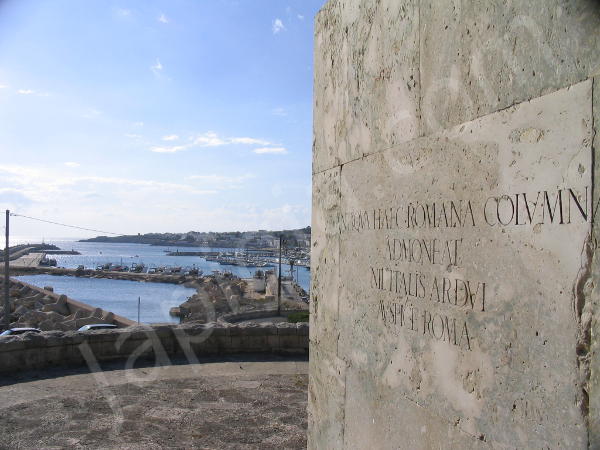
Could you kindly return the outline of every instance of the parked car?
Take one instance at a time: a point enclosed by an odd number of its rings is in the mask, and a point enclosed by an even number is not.
[[[81,327],[78,331],[90,331],[104,329],[110,329],[117,328],[117,326],[113,324],[88,324],[90,325],[85,325]]]
[[[41,330],[36,328],[12,328],[0,333],[0,336],[18,335],[23,334],[30,332],[35,333],[41,333]]]

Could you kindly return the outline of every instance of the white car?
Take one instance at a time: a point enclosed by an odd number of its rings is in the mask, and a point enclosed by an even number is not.
[[[88,324],[90,325],[85,325],[81,327],[78,331],[90,331],[104,329],[112,329],[117,328],[117,326],[113,324]]]
[[[29,332],[36,333],[41,333],[41,330],[40,330],[36,328],[12,328],[0,333],[0,336],[8,336],[24,334]]]

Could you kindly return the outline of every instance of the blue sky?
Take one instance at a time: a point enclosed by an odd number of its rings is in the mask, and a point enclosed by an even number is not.
[[[142,1],[0,0],[0,208],[27,215],[119,233],[272,229],[303,227],[310,224],[312,117],[312,61],[314,16],[325,0],[146,0]],[[22,236],[81,236],[90,234],[14,218],[11,233]]]

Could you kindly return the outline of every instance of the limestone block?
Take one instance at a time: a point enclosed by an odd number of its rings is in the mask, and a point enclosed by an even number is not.
[[[25,345],[19,337],[15,336],[13,337],[3,337],[1,342],[0,351],[0,357],[3,361],[6,356],[6,353],[11,352],[17,352],[25,349]]]
[[[328,351],[333,354],[337,354],[337,342],[338,338],[337,325],[339,278],[339,230],[338,219],[340,212],[340,169],[337,168],[313,175],[313,191],[312,198],[313,206],[311,236],[311,281],[310,322],[310,338],[314,345]]]
[[[241,336],[230,336],[230,346],[231,344],[230,350],[234,352],[236,351],[240,351],[242,350],[244,337],[240,335]]]
[[[419,95],[420,87],[418,83],[419,35],[417,0],[384,0],[376,2],[364,0],[360,1],[331,1],[321,10],[316,19],[315,34],[314,111],[315,128],[313,158],[313,174],[361,157],[366,154],[419,136]]]
[[[318,347],[312,348],[309,363],[309,394],[308,417],[309,426],[308,443],[308,449],[342,449],[344,442],[344,426],[345,382],[345,363],[332,355],[323,354]],[[366,448],[375,448],[368,445]]]
[[[267,336],[267,344],[270,350],[273,351],[277,351],[281,349],[279,335],[271,335]]]
[[[582,306],[583,314],[582,341],[583,345],[579,348],[580,368],[584,368],[580,373],[581,380],[589,396],[588,418],[589,422],[590,438],[589,448],[600,448],[600,338],[600,284],[600,255],[598,251],[598,243],[600,239],[600,226],[597,220],[593,223],[593,238],[591,242],[590,250],[594,250],[591,266],[591,278],[585,286],[585,302]],[[600,180],[600,165],[598,161],[598,153],[600,149],[600,77],[593,78],[593,121],[595,128],[594,142],[593,146],[596,160],[594,170],[594,180]],[[600,199],[600,185],[595,182],[593,199]],[[585,381],[589,375],[589,383]]]
[[[300,349],[301,347],[298,336],[295,334],[291,334],[289,335],[280,335],[279,338],[279,345],[280,349]]]
[[[586,79],[600,70],[600,9],[595,1],[539,0],[523,2],[488,2],[483,5],[476,2],[449,0],[425,0],[421,2],[420,27],[421,107],[425,134],[459,124],[523,101],[543,95]]]
[[[352,394],[347,396],[344,412],[344,449],[360,449],[371,448],[380,450],[403,448],[414,450],[427,450],[440,448],[449,449],[490,449],[489,443],[485,443],[486,435],[474,436],[461,432],[454,422],[433,410],[421,407],[392,387],[386,386],[378,386],[377,395],[373,397],[371,374],[367,374],[354,367],[346,370],[346,390]],[[409,409],[412,414],[406,414]]]
[[[297,330],[295,324],[285,323],[278,323],[277,326],[277,331],[278,335],[283,336],[296,336],[297,334]]]
[[[277,326],[272,323],[261,323],[260,326],[260,333],[264,335],[276,335],[277,333]]]
[[[228,335],[215,336],[215,338],[219,351],[231,351],[232,347],[232,337],[227,334]]]
[[[365,397],[380,401],[374,420],[394,419],[371,429],[375,435],[401,422],[418,423],[421,407],[443,418],[436,426],[442,434],[433,441],[442,442],[448,431],[443,422],[454,423],[453,430],[466,436],[481,437],[498,448],[582,448],[587,440],[584,414],[586,399],[579,381],[577,353],[582,316],[579,287],[587,279],[586,247],[590,234],[591,210],[592,134],[591,81],[587,81],[542,97],[344,165],[341,175],[340,265],[339,318],[340,337],[337,354],[356,374],[345,388],[354,396],[363,378]],[[351,414],[346,410],[346,428],[361,429],[360,400]],[[402,399],[419,406],[399,411],[387,397]]]
[[[249,351],[263,351],[268,349],[268,336],[264,335],[250,335],[243,338],[242,345],[243,349]]]

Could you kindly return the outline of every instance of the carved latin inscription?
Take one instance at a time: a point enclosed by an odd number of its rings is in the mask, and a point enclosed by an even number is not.
[[[480,330],[475,330],[469,316],[485,314],[489,302],[493,302],[487,280],[469,279],[453,274],[452,268],[463,269],[469,263],[464,256],[473,245],[476,229],[524,226],[560,226],[591,221],[593,210],[588,186],[581,188],[568,187],[552,190],[541,190],[531,193],[490,194],[482,203],[471,199],[436,200],[427,202],[412,200],[403,204],[358,211],[349,211],[339,214],[340,233],[385,232],[384,246],[376,249],[378,259],[388,261],[378,266],[370,265],[367,271],[369,289],[378,293],[372,308],[384,325],[396,327],[456,346],[467,351],[472,350],[474,338]],[[446,236],[451,230],[453,236]]]

